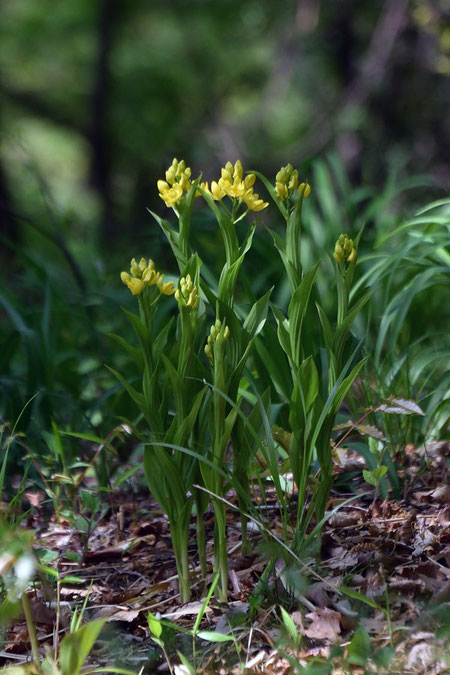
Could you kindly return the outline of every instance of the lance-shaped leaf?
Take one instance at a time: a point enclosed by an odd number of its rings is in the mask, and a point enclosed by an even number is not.
[[[289,329],[292,359],[298,368],[302,360],[302,332],[303,324],[308,308],[312,288],[319,264],[318,262],[305,276],[293,295],[288,308],[289,322]]]

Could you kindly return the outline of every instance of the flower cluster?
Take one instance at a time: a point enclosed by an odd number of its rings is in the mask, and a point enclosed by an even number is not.
[[[336,243],[334,251],[333,256],[337,263],[340,264],[345,261],[348,263],[353,263],[356,261],[357,253],[353,240],[349,238],[347,234],[341,234],[338,239]]]
[[[309,184],[303,182],[299,184],[298,171],[293,169],[292,165],[288,163],[285,167],[281,167],[276,176],[275,190],[279,197],[284,201],[290,199],[296,189],[299,195],[303,192],[303,198],[308,197],[311,191]]]
[[[198,304],[199,298],[197,286],[193,282],[190,275],[188,273],[186,277],[182,277],[179,282],[179,285],[175,292],[175,298],[177,302],[187,306],[192,309],[196,308]]]
[[[237,160],[235,164],[228,162],[221,171],[221,178],[217,181],[212,181],[210,191],[206,183],[204,189],[210,193],[214,200],[220,201],[227,196],[230,198],[239,200],[246,205],[249,210],[255,211],[260,211],[268,206],[268,202],[264,202],[257,193],[254,193],[253,188],[256,178],[255,174],[248,174],[244,179],[243,172],[243,167],[241,161]]]
[[[213,350],[214,342],[216,341],[217,337],[222,329],[222,323],[218,318],[211,327],[209,335],[204,350],[212,366],[214,362]],[[225,326],[223,333],[223,339],[226,340],[229,338],[230,332],[229,327]]]
[[[122,281],[129,289],[133,295],[140,295],[146,287],[156,285],[161,293],[165,295],[172,295],[176,290],[173,282],[163,282],[164,274],[157,272],[154,261],[149,258],[148,263],[145,258],[141,258],[139,264],[134,257],[130,264],[130,273],[122,271],[120,275]]]
[[[165,202],[167,207],[172,207],[178,204],[182,197],[184,192],[188,191],[190,187],[191,167],[186,167],[184,159],[179,162],[175,157],[165,175],[166,181],[158,180],[157,185],[161,199]]]

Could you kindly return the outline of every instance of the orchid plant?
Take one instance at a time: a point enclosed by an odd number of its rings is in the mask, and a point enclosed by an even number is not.
[[[202,575],[206,575],[207,565],[203,517],[211,498],[214,514],[214,568],[220,580],[215,592],[222,601],[227,597],[228,574],[227,569],[226,492],[236,486],[241,510],[243,546],[247,544],[244,506],[249,487],[248,468],[259,446],[251,441],[246,429],[259,415],[246,417],[241,410],[243,377],[248,373],[249,359],[267,369],[272,384],[268,391],[257,393],[269,408],[272,399],[288,409],[289,431],[284,429],[290,466],[298,492],[297,537],[303,533],[314,512],[323,516],[332,482],[330,438],[335,417],[345,395],[364,363],[353,353],[348,356],[347,343],[352,322],[368,296],[350,306],[349,299],[359,237],[354,242],[345,235],[338,240],[334,253],[338,299],[338,313],[335,328],[321,308],[314,284],[319,265],[304,273],[301,257],[301,214],[303,200],[310,194],[310,186],[298,179],[298,172],[289,165],[279,170],[274,185],[258,172],[245,172],[240,161],[225,164],[217,181],[192,180],[190,168],[176,158],[157,185],[160,197],[178,219],[175,227],[156,214],[152,214],[165,234],[179,269],[179,278],[167,280],[151,259],[132,260],[129,271],[120,273],[122,281],[138,300],[139,314],[126,313],[134,328],[139,346],[132,346],[119,336],[113,336],[137,363],[142,374],[141,388],[137,389],[120,373],[114,372],[140,410],[143,422],[134,430],[145,446],[144,467],[149,488],[168,518],[178,572],[181,600],[187,602],[190,596],[190,575],[188,553],[189,529],[194,503],[197,522],[198,551]],[[241,240],[235,226],[253,212],[263,214],[269,205],[253,190],[259,177],[286,223],[284,236],[269,229],[287,272],[291,297],[286,315],[270,301],[272,288],[246,308],[236,302],[236,288],[242,266],[251,247],[260,216],[252,220]],[[201,197],[219,225],[225,256],[223,267],[215,282],[205,271],[191,231],[191,216],[194,200]],[[161,302],[173,303],[173,318],[158,330],[155,317]],[[308,508],[306,508],[310,473],[316,457],[320,466],[320,477]],[[312,340],[308,324],[315,311],[322,330],[319,342]],[[275,345],[270,331],[265,330],[270,305],[277,327]],[[288,382],[281,372],[290,373]]]

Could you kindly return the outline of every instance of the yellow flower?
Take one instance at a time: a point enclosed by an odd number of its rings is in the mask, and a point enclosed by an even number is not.
[[[159,279],[161,275],[153,268],[149,266],[148,266],[144,272],[142,276],[142,280],[144,281],[146,285],[151,286],[158,282]]]
[[[236,182],[232,183],[224,180],[223,183],[223,190],[229,197],[234,198],[241,198],[245,191],[245,186],[243,182]],[[218,181],[220,185],[220,183],[221,179]]]
[[[165,181],[159,180],[157,186],[158,184],[159,195],[163,200],[166,204],[167,207],[172,207],[178,204],[183,194],[183,190],[182,186],[178,183],[174,183],[171,188]]]
[[[175,157],[171,165],[165,173],[166,181],[158,180],[157,183],[159,194],[168,207],[172,207],[179,203],[184,193],[190,189],[190,184],[191,171],[190,167],[186,167],[184,160],[178,161]]]
[[[209,188],[209,185],[207,181],[205,182],[201,182],[199,185],[200,188],[205,192],[211,195],[212,197],[212,194]],[[195,197],[196,198],[202,196],[201,192],[198,190],[196,190]]]
[[[219,183],[212,181],[211,186],[211,193],[213,197],[214,200],[219,201],[225,196],[226,196],[226,193],[221,184],[222,179],[219,179]]]
[[[157,285],[161,293],[165,295],[171,295],[175,293],[177,289],[172,281],[168,282],[162,282],[164,275],[160,275],[160,276],[157,282]]]
[[[248,209],[256,212],[260,211],[266,208],[269,204],[260,199],[258,194],[253,192],[251,189],[245,192],[241,200],[247,205]]]
[[[123,283],[127,286],[133,295],[137,295],[141,293],[145,286],[144,282],[140,279],[132,276],[126,272],[121,272],[121,279]]]

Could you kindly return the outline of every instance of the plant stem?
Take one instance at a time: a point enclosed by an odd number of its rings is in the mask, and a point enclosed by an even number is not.
[[[197,543],[201,577],[206,578],[207,571],[206,548],[206,537],[203,516],[203,512],[201,506],[201,495],[198,495],[198,491],[196,491],[195,502],[196,500],[196,513],[197,535]]]
[[[179,534],[176,527],[173,523],[170,523],[170,528],[178,576],[180,597],[182,605],[190,601],[190,588],[189,565],[188,553],[187,546],[188,546],[187,535],[180,541]]]
[[[216,595],[220,602],[226,602],[228,593],[228,564],[227,553],[226,530],[226,510],[224,502],[213,499],[213,505],[216,517],[214,537],[214,572],[220,571],[220,585],[218,584],[216,588]]]
[[[24,591],[21,598],[28,631],[34,663],[39,674],[42,675],[42,670],[40,664],[40,657],[37,638],[32,616],[31,609],[28,597]]]

